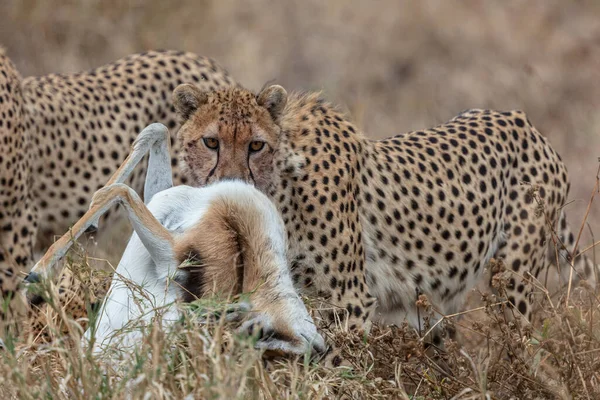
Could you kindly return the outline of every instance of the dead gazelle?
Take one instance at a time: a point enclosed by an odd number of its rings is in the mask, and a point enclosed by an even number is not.
[[[158,309],[164,308],[163,321],[169,322],[177,319],[178,313],[175,301],[191,301],[215,290],[228,294],[249,293],[249,315],[239,329],[246,330],[260,325],[262,334],[256,347],[286,353],[301,354],[309,350],[324,351],[324,342],[292,284],[286,254],[286,238],[284,225],[275,207],[267,197],[250,185],[239,181],[224,181],[202,188],[184,186],[172,187],[168,132],[162,124],[155,123],[145,128],[134,142],[131,153],[105,187],[95,193],[89,210],[73,227],[71,231],[58,240],[34,267],[27,280],[31,281],[57,274],[57,261],[63,257],[75,240],[89,228],[95,226],[102,215],[117,202],[123,205],[134,230],[114,276],[96,325],[94,351],[99,352],[103,345],[110,343],[115,333],[134,319],[150,321]],[[141,159],[150,152],[144,195],[147,207],[134,190],[123,183]],[[119,343],[120,347],[135,343],[141,332],[132,330]],[[91,337],[89,328],[85,336]]]

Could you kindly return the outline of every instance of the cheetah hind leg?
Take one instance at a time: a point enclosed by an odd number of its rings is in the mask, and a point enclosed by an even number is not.
[[[599,289],[600,265],[596,265],[593,261],[594,257],[591,258],[584,254],[577,256],[579,249],[575,247],[576,243],[575,236],[568,226],[566,214],[562,209],[559,221],[557,237],[549,240],[548,260],[550,264],[558,269],[557,273],[560,287],[564,287],[568,285],[570,281],[574,284],[581,280],[587,280],[593,288]],[[593,255],[594,249],[590,249]]]
[[[506,297],[509,306],[505,315],[510,320],[517,318],[530,323],[532,319],[536,283],[541,272],[547,268],[547,260],[546,253],[549,247],[541,240],[548,228],[542,216],[529,216],[525,218],[516,218],[505,224],[505,229],[509,234],[507,239],[496,252],[495,257],[503,260],[506,267],[510,274],[506,283],[499,294]],[[515,213],[519,215],[519,209]]]
[[[122,164],[107,182],[105,188],[126,181],[142,158],[149,152],[149,160],[144,189],[144,199],[146,205],[155,194],[173,186],[169,149],[169,134],[167,128],[158,122],[148,126],[141,132],[133,143],[131,152]],[[107,210],[103,204],[93,202],[88,211],[73,227],[70,231],[53,244],[43,257],[32,269],[25,281],[31,283],[39,281],[41,273],[47,277],[60,272],[55,270],[58,261],[63,258],[72,245],[84,232],[97,229],[99,219]],[[104,188],[94,194],[95,199]]]

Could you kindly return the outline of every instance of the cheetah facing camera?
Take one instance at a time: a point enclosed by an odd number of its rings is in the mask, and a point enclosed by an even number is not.
[[[177,131],[177,117],[173,108],[170,94],[177,85],[183,82],[192,82],[204,90],[212,90],[234,84],[228,73],[213,61],[190,53],[170,51],[154,51],[133,55],[87,72],[68,75],[52,75],[22,79],[11,61],[0,48],[0,216],[0,283],[3,299],[10,298],[22,276],[19,272],[26,272],[31,265],[34,248],[42,250],[55,235],[63,232],[86,212],[90,197],[120,165],[139,131],[152,122],[161,121],[169,125],[174,138]],[[127,183],[138,192],[144,184],[145,163]],[[175,183],[182,183],[176,168],[174,172]],[[177,154],[178,150],[176,142],[172,153]]]
[[[569,184],[565,167],[558,155],[521,111],[470,110],[435,128],[402,134],[380,141],[367,140],[347,118],[316,94],[287,94],[280,86],[270,86],[257,95],[238,87],[206,93],[184,84],[174,91],[174,104],[183,121],[179,135],[182,169],[189,174],[193,185],[203,185],[215,179],[240,178],[254,183],[270,195],[282,213],[289,239],[289,255],[295,283],[304,293],[324,296],[347,312],[350,328],[360,328],[369,317],[388,323],[399,323],[406,319],[414,326],[421,324],[415,302],[418,293],[424,293],[439,312],[446,315],[457,312],[467,293],[481,277],[490,257],[500,257],[515,272],[508,286],[509,300],[522,315],[529,317],[531,312],[529,290],[522,278],[529,272],[536,277],[549,266],[548,245],[553,239],[545,217],[560,227],[559,238],[572,255],[573,236],[569,234],[562,208],[567,197]],[[577,257],[575,264],[577,275],[591,277],[591,263],[585,257]],[[546,215],[538,214],[530,185],[535,186],[545,205]],[[563,254],[559,264],[568,277],[570,267]],[[439,332],[434,332],[433,343],[440,344]]]

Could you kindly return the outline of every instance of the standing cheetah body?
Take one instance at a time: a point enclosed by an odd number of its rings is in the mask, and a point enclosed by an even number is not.
[[[551,227],[561,218],[559,237],[572,252],[573,236],[569,235],[561,209],[567,197],[569,185],[565,166],[558,155],[521,112],[470,110],[436,128],[403,134],[380,141],[367,140],[339,111],[315,94],[295,94],[282,101],[286,108],[272,119],[279,129],[272,129],[279,140],[274,147],[269,139],[264,151],[273,153],[274,172],[269,171],[270,183],[262,185],[281,211],[289,237],[289,255],[295,283],[304,293],[324,296],[337,306],[346,310],[350,327],[359,327],[370,318],[396,324],[405,319],[418,327],[417,293],[424,293],[441,314],[453,314],[462,305],[466,294],[479,281],[490,258],[501,257],[515,272],[508,285],[509,299],[525,317],[531,313],[524,277],[528,271],[536,278],[548,265],[548,243],[552,242]],[[263,132],[265,113],[264,91],[256,96],[240,87],[197,96],[197,101],[191,101],[192,111],[180,112],[185,120],[180,133],[184,171],[191,171],[192,184],[203,185],[214,177],[227,178],[232,165],[224,166],[218,161],[234,149],[244,155],[236,177],[255,181],[262,171],[254,169],[248,146],[261,138],[255,131]],[[576,263],[578,273],[590,275],[590,262],[580,256]],[[545,213],[538,213],[532,192],[532,185],[545,205]],[[568,273],[568,262],[561,258],[560,263]],[[211,149],[203,141],[209,135]],[[213,145],[215,137],[223,147]]]
[[[51,74],[46,76],[22,79],[11,61],[0,51],[0,167],[0,270],[3,274],[0,281],[5,299],[23,278],[17,271],[26,272],[32,265],[34,249],[47,246],[55,235],[63,232],[87,211],[92,194],[103,185],[124,159],[137,134],[148,124],[159,121],[169,125],[173,142],[178,127],[171,101],[171,92],[179,83],[192,82],[205,90],[213,90],[234,84],[228,73],[213,61],[190,53],[170,51],[155,51],[133,55],[87,72],[68,75]],[[76,285],[61,297],[68,298],[75,318],[85,313],[84,300],[71,293],[78,290]],[[143,185],[146,168],[142,166],[127,184],[139,191]],[[183,183],[176,168],[173,175],[176,183]],[[66,278],[63,289],[75,282],[70,278]],[[176,156],[178,150],[176,142],[172,151]]]
[[[170,102],[170,95],[175,86],[183,82],[191,82],[207,90],[219,88],[233,83],[227,72],[210,60],[190,53],[168,51],[137,54],[82,74],[64,75],[53,74],[39,78],[28,78],[23,81],[24,95],[28,111],[31,116],[29,123],[33,130],[34,158],[41,160],[33,168],[33,194],[38,200],[41,237],[45,238],[63,231],[86,211],[91,197],[96,190],[102,187],[126,156],[135,138],[143,128],[153,122],[162,121],[170,128],[173,143],[177,132],[176,117]],[[138,190],[143,186],[145,171],[143,167],[131,181],[133,189]],[[172,150],[174,167],[178,149],[176,144]],[[174,170],[174,179],[179,182],[179,172]]]

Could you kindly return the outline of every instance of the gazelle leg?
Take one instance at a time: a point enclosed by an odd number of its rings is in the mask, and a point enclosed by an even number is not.
[[[155,194],[173,186],[172,176],[171,159],[169,148],[170,142],[170,138],[168,130],[164,125],[155,123],[147,128],[153,127],[153,132],[160,129],[159,133],[153,133],[156,137],[150,149],[149,158],[144,187],[144,203],[148,204]],[[160,137],[157,136],[160,132]],[[153,126],[158,125],[158,127]]]
[[[169,144],[170,142],[168,129],[163,125],[159,123],[153,123],[142,130],[133,143],[131,152],[114,174],[110,178],[106,185],[107,186],[117,183],[124,183],[138,164],[148,152],[149,154],[149,160],[144,189],[144,201],[147,205],[152,197],[157,193],[173,186],[172,179],[172,173],[170,161]],[[92,221],[87,230],[95,232],[98,228],[98,219]]]
[[[93,222],[98,220],[102,215],[116,203],[120,203],[124,205],[133,228],[150,254],[156,264],[173,261],[174,257],[172,236],[168,230],[160,224],[148,209],[135,191],[124,184],[118,183],[100,189],[95,193],[89,211],[74,225],[71,230],[54,243],[42,258],[33,268],[25,281],[32,282],[39,280],[39,275],[48,276],[61,271],[55,271],[57,262],[64,256],[72,245],[85,231]]]
[[[101,189],[96,195],[102,197],[106,191],[106,196],[115,197],[117,201],[123,205],[134,230],[144,245],[156,265],[163,265],[168,263],[172,263],[175,259],[174,244],[174,239],[171,233],[157,220],[134,190],[123,184],[114,184],[106,188]]]

